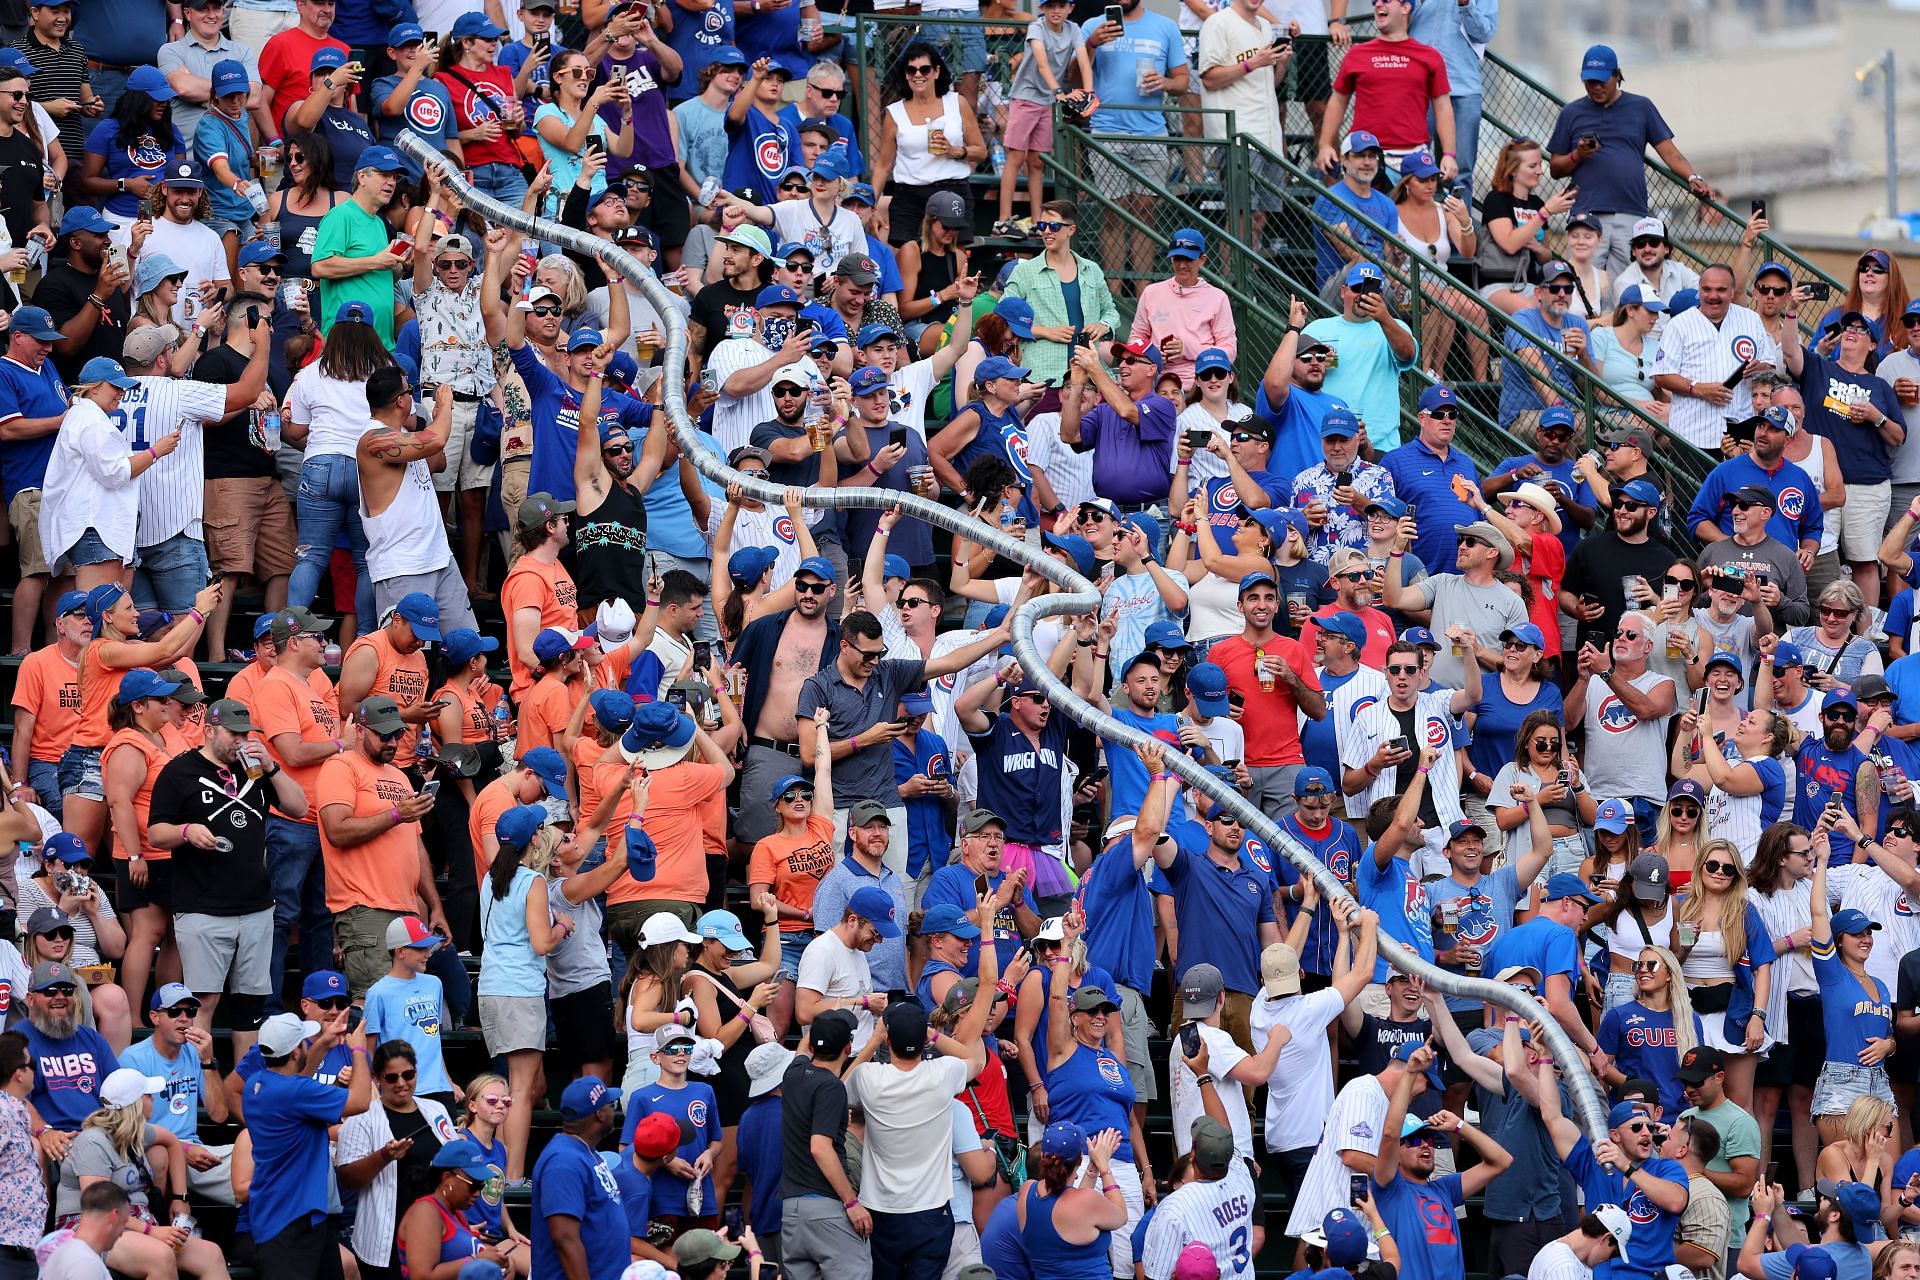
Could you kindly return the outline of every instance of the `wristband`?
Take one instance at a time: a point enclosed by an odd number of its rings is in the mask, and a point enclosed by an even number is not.
[[[1160,772],[1152,775],[1151,781],[1159,781],[1173,778],[1175,776],[1170,772]]]
[[[43,1123],[33,1132],[33,1136],[36,1140],[52,1129],[51,1124]]]
[[[1375,1240],[1381,1240],[1386,1238],[1391,1232],[1385,1227],[1374,1230],[1371,1234],[1371,1238]]]
[[[350,1054],[364,1057],[368,1056],[367,1051],[363,1046],[350,1046]]]
[[[152,445],[147,447],[146,451],[153,459],[157,463],[161,457]]]
[[[1405,553],[1399,550],[1395,550],[1389,553],[1389,559],[1403,558]]]
[[[206,620],[204,615],[196,608],[190,608],[188,611],[189,615],[194,619],[196,623],[204,624]]]
[[[864,994],[859,997],[859,1007],[864,1011],[869,1010],[869,997]]]
[[[1423,766],[1425,765],[1417,767],[1417,773],[1423,776],[1427,775],[1429,771],[1429,766]]]
[[[843,1208],[848,1210],[861,1204],[857,1196],[843,1202]]]
[[[400,825],[403,820],[397,806],[390,806],[389,813],[396,827]]]
[[[738,1014],[738,1020],[744,1023],[750,1023],[753,1015],[753,1011],[749,1006],[743,1005]]]
[[[1196,1087],[1204,1087],[1215,1083],[1215,1078],[1211,1073],[1207,1073],[1196,1076]]]

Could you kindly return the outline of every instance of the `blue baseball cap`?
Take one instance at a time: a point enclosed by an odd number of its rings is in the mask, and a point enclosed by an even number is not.
[[[844,147],[835,144],[829,146],[817,156],[808,177],[830,181],[838,181],[854,176],[856,171],[852,168],[850,157]]]
[[[47,837],[42,846],[42,860],[52,859],[69,865],[91,861],[93,856],[78,835],[61,831]]]
[[[1501,641],[1512,640],[1524,645],[1535,647],[1544,650],[1546,646],[1540,628],[1532,622],[1525,622],[1503,631],[1500,636]]]
[[[344,66],[348,60],[346,52],[332,46],[322,46],[314,52],[310,59],[310,75],[332,70]]]
[[[1634,825],[1634,817],[1632,809],[1625,801],[1616,798],[1603,801],[1598,808],[1594,824],[1595,830],[1615,834],[1623,834]]]
[[[1845,706],[1858,710],[1857,700],[1851,692],[1846,690],[1833,690],[1826,693],[1822,699],[1821,710],[1822,714],[1838,706]]]
[[[496,39],[507,34],[505,30],[494,24],[482,11],[470,11],[462,14],[453,24],[449,33],[451,38],[456,40],[473,37]]]
[[[441,639],[443,650],[450,666],[457,667],[463,666],[482,653],[494,652],[500,648],[500,642],[495,638],[483,636],[474,628],[457,628],[444,633]]]
[[[1277,580],[1268,572],[1256,570],[1243,576],[1237,585],[1237,597],[1243,596],[1250,590],[1263,584],[1278,590]]]
[[[115,699],[124,706],[139,700],[167,697],[181,689],[183,684],[165,680],[152,670],[145,668],[133,668],[121,680]]]
[[[866,365],[854,370],[849,380],[850,393],[855,396],[863,396],[872,394],[887,387],[889,383],[888,375],[876,366]]]
[[[382,145],[367,147],[360,155],[356,164],[356,171],[372,168],[380,172],[392,174],[406,171],[406,166],[399,153],[392,148]]]
[[[973,377],[976,384],[996,379],[1010,378],[1024,381],[1032,371],[1003,356],[993,355],[982,360],[976,367]]]
[[[301,992],[302,998],[317,1001],[349,995],[349,985],[343,973],[329,969],[315,970],[304,977]]]
[[[771,256],[773,260],[783,265],[787,265],[788,260],[793,254],[802,253],[812,256],[814,251],[807,246],[794,242],[781,242]]]
[[[251,81],[244,64],[235,59],[222,59],[213,66],[210,77],[212,96],[218,97],[237,92],[245,92],[251,89]]]
[[[407,622],[417,638],[426,641],[439,641],[443,638],[439,628],[439,610],[434,597],[424,592],[412,592],[402,597],[395,607],[395,614]]]
[[[596,1076],[589,1074],[575,1080],[567,1086],[561,1098],[560,1109],[564,1119],[576,1121],[589,1118],[607,1106],[618,1106],[622,1095],[621,1089],[606,1084]]]
[[[940,903],[926,911],[920,930],[922,936],[944,933],[970,941],[979,939],[982,935],[980,928],[970,920],[958,906],[950,903]]]
[[[539,803],[512,807],[499,816],[495,825],[495,834],[501,844],[525,849],[541,828],[549,819],[548,809]]]
[[[589,708],[595,720],[602,729],[615,734],[623,733],[632,722],[635,704],[631,695],[621,689],[597,689],[588,696]]]
[[[105,235],[112,232],[114,226],[105,219],[97,208],[89,205],[78,205],[67,209],[58,227],[57,236],[62,237],[77,231],[82,231]]]
[[[55,611],[57,617],[86,612],[88,593],[76,590],[70,590],[61,594],[56,602]]]
[[[371,325],[374,323],[372,310],[367,303],[360,301],[353,301],[344,304],[337,310],[335,324],[352,323]]]
[[[1378,267],[1371,263],[1362,261],[1351,264],[1342,280],[1347,287],[1353,288],[1365,281],[1384,282],[1384,276]]]
[[[1350,1267],[1367,1259],[1371,1239],[1369,1230],[1358,1214],[1346,1207],[1336,1207],[1325,1215],[1322,1225],[1325,1258],[1331,1268]]]
[[[1681,314],[1698,306],[1699,299],[1698,290],[1693,288],[1677,290],[1668,301],[1668,313],[1670,318]]]
[[[1639,306],[1655,314],[1664,313],[1667,309],[1667,304],[1650,286],[1643,289],[1641,285],[1636,284],[1629,286],[1619,294],[1618,304],[1622,306]]]
[[[1161,619],[1149,625],[1144,634],[1143,643],[1145,647],[1175,650],[1185,650],[1192,647],[1192,643],[1185,634],[1179,624],[1169,619]]]
[[[1249,514],[1272,538],[1277,547],[1285,542],[1289,532],[1299,532],[1303,538],[1311,538],[1311,527],[1306,518],[1305,512],[1297,508],[1267,508],[1253,509]]]
[[[1550,282],[1563,278],[1577,278],[1573,269],[1566,261],[1556,259],[1547,262],[1540,269],[1542,282]]]
[[[1583,55],[1580,74],[1582,82],[1599,82],[1611,79],[1620,70],[1616,52],[1609,45],[1597,44],[1588,48]]]
[[[1326,769],[1316,766],[1306,766],[1301,769],[1295,778],[1293,792],[1295,798],[1335,793],[1333,779]]]
[[[875,193],[871,185],[865,182],[858,182],[853,185],[842,198],[841,204],[859,202],[871,207],[876,204]]]
[[[1361,425],[1358,418],[1352,410],[1343,405],[1332,405],[1325,410],[1319,425],[1321,439],[1334,438],[1350,438],[1361,434]]]
[[[1648,507],[1657,508],[1662,505],[1662,496],[1658,488],[1650,481],[1642,477],[1630,481],[1620,487],[1619,493]]]
[[[35,74],[40,69],[28,61],[25,55],[14,49],[0,50],[0,67],[16,69],[29,76]],[[33,0],[37,6],[46,0]],[[61,0],[61,2],[70,2],[70,0]]]
[[[1003,320],[1012,334],[1023,341],[1033,340],[1032,325],[1036,316],[1032,306],[1026,299],[1015,297],[1001,297],[992,312]]]
[[[1364,647],[1367,640],[1366,624],[1355,614],[1342,611],[1315,620],[1317,626],[1321,631],[1338,635],[1348,640],[1357,647]]]
[[[1837,1264],[1828,1250],[1818,1245],[1802,1247],[1797,1255],[1789,1248],[1792,1280],[1835,1280],[1838,1271]]]
[[[1398,638],[1403,641],[1419,646],[1429,647],[1437,650],[1440,646],[1431,631],[1427,627],[1417,625],[1408,627],[1401,631]]]
[[[1125,516],[1125,523],[1144,534],[1150,555],[1159,546],[1161,535],[1160,523],[1151,515],[1145,512],[1136,512]]]
[[[1371,132],[1356,129],[1349,133],[1344,145],[1343,154],[1359,154],[1370,150],[1377,151],[1384,150],[1378,138]]]
[[[13,333],[20,333],[40,341],[55,342],[65,337],[51,322],[50,314],[43,308],[36,306],[23,306],[13,311],[11,328]]]
[[[401,48],[410,44],[424,42],[425,36],[424,29],[416,22],[401,22],[391,27],[386,38],[387,47]]]
[[[582,326],[573,330],[568,337],[565,350],[570,353],[585,349],[595,349],[604,344],[604,338],[600,330],[587,326]]]
[[[794,575],[809,574],[824,582],[833,583],[837,581],[834,566],[825,557],[814,556],[802,559],[796,567]]]
[[[552,661],[568,653],[591,647],[592,642],[583,635],[577,636],[561,629],[548,627],[538,632],[532,646],[537,660],[544,664]]]
[[[747,950],[750,945],[744,933],[740,919],[735,913],[722,909],[714,909],[703,914],[697,919],[694,931],[703,939],[717,940],[732,953]]]
[[[750,67],[750,61],[737,46],[729,44],[716,47],[708,59],[713,65]]]
[[[801,301],[798,293],[789,286],[778,284],[771,284],[763,288],[755,298],[755,309],[776,305],[791,305],[797,308]]]
[[[192,1000],[197,1004],[198,1000],[190,988],[181,983],[174,982],[164,984],[157,988],[149,1002],[149,1011],[156,1011],[167,1008],[182,1001]]]
[[[1060,1158],[1069,1161],[1077,1161],[1084,1156],[1087,1144],[1084,1132],[1078,1125],[1068,1121],[1053,1121],[1046,1126],[1041,1136],[1039,1148],[1041,1154]]]
[[[757,583],[779,558],[780,552],[777,548],[761,546],[749,546],[738,549],[729,556],[728,573],[732,581],[750,586]]]
[[[884,556],[883,563],[883,580],[895,578],[903,580],[912,577],[911,568],[907,560],[898,554],[889,553]]]
[[[1440,407],[1453,407],[1457,409],[1459,403],[1456,395],[1451,388],[1443,384],[1435,384],[1425,388],[1421,393],[1418,404],[1419,411],[1428,412]]]
[[[468,1138],[458,1138],[442,1145],[431,1160],[431,1167],[443,1169],[454,1169],[478,1183],[485,1183],[495,1174],[489,1163],[489,1154],[475,1141]]]
[[[1549,878],[1544,897],[1549,902],[1570,899],[1585,901],[1591,903],[1597,902],[1588,885],[1578,874],[1571,872],[1559,872]]]
[[[119,361],[107,356],[97,356],[92,358],[82,367],[77,383],[82,386],[101,383],[113,386],[124,391],[137,387],[138,383],[126,373]]]
[[[885,338],[891,338],[897,342],[901,339],[900,331],[888,324],[875,322],[863,325],[858,331],[853,344],[862,350]]]
[[[241,247],[238,253],[238,265],[243,267],[256,265],[275,260],[285,261],[286,253],[267,240],[249,241]],[[80,228],[87,231],[93,228]]]
[[[1805,667],[1804,655],[1798,646],[1791,642],[1782,640],[1777,643],[1771,664],[1776,672],[1792,667]]]
[[[670,702],[648,702],[635,705],[632,721],[621,740],[620,747],[630,760],[647,751],[664,750],[669,753],[687,747],[697,731],[693,720]]]
[[[155,102],[166,102],[178,96],[163,73],[155,66],[143,65],[133,69],[125,81],[125,90],[144,93]]]
[[[1395,521],[1404,518],[1407,512],[1407,505],[1395,496],[1388,494],[1381,494],[1367,500],[1364,513],[1369,514],[1376,509]]]
[[[1537,421],[1537,430],[1542,431],[1556,428],[1570,430],[1574,430],[1577,424],[1573,410],[1565,405],[1561,404],[1548,407],[1542,411]]]
[[[1187,260],[1195,259],[1207,253],[1207,242],[1205,237],[1199,230],[1191,228],[1182,228],[1174,232],[1167,254],[1168,258]]]
[[[1769,274],[1777,274],[1790,284],[1794,278],[1789,268],[1783,263],[1776,261],[1768,261],[1760,266],[1753,275],[1756,283],[1763,276]]]
[[[259,615],[254,624],[252,630],[253,638],[257,641],[268,636],[278,615],[273,613]]]
[[[905,713],[916,716],[930,713],[934,709],[931,695],[922,689],[908,692],[901,695],[899,703],[900,707]],[[1027,684],[1023,681],[1015,691],[1016,694],[1025,691]]]
[[[1232,358],[1221,348],[1211,347],[1200,352],[1195,359],[1194,372],[1195,376],[1210,372],[1223,371],[1231,374],[1233,370]]]
[[[813,782],[800,774],[788,774],[778,778],[769,791],[770,802],[777,804],[785,797],[788,792],[796,788],[804,789],[810,796],[813,791]]]
[[[1076,569],[1082,576],[1091,578],[1097,570],[1097,559],[1090,542],[1082,536],[1075,534],[1059,534],[1043,531],[1042,540],[1044,548],[1065,552],[1073,562]]]
[[[1609,1109],[1607,1120],[1609,1129],[1617,1128],[1644,1117],[1636,1103],[1629,1101],[1614,1102]]]
[[[1187,672],[1186,689],[1197,710],[1210,717],[1225,715],[1229,713],[1228,680],[1223,668],[1213,662],[1202,662]]]
[[[1440,176],[1444,170],[1435,163],[1430,151],[1422,149],[1407,154],[1400,162],[1400,171],[1403,177],[1425,179]]]
[[[882,938],[896,938],[902,936],[902,929],[897,920],[897,910],[895,902],[886,891],[874,886],[867,886],[854,891],[847,903],[847,909],[872,924]]]
[[[520,755],[519,764],[534,773],[542,782],[549,796],[563,800],[567,798],[565,786],[566,776],[566,762],[557,750],[551,747],[537,747]]]
[[[1849,935],[1881,930],[1883,926],[1856,908],[1844,908],[1831,916],[1831,928],[1834,935]]]

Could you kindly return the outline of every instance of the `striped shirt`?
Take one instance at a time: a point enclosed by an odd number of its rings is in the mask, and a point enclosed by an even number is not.
[[[78,39],[70,38],[57,48],[46,45],[30,32],[9,46],[26,55],[35,71],[29,82],[30,101],[45,102],[63,99],[79,103],[82,85],[92,83],[86,50]],[[89,116],[77,110],[56,121],[61,145],[70,159],[76,159],[84,153],[87,133],[101,117]]]
[[[1186,1183],[1163,1199],[1148,1227],[1140,1261],[1149,1280],[1170,1280],[1182,1250],[1191,1242],[1203,1243],[1219,1263],[1222,1280],[1252,1275],[1251,1229],[1258,1196],[1243,1160],[1234,1159],[1223,1179]]]
[[[227,388],[219,384],[142,375],[135,379],[139,385],[125,394],[119,407],[110,417],[128,439],[130,452],[138,452],[176,429],[182,433],[178,447],[141,475],[136,546],[153,547],[182,532],[195,539],[202,538],[205,483],[203,424],[225,417]]]

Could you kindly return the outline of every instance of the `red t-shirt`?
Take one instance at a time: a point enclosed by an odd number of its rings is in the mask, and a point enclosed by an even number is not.
[[[1412,39],[1397,41],[1374,40],[1351,46],[1334,81],[1334,89],[1353,98],[1352,128],[1373,133],[1388,151],[1410,150],[1430,144],[1427,120],[1430,100],[1449,94],[1450,87],[1442,55],[1432,47]]]
[[[478,71],[461,68],[437,74],[436,78],[445,88],[453,103],[457,129],[464,130],[475,128],[487,120],[504,120],[505,106],[514,96],[511,74],[503,67],[495,66]],[[488,163],[506,164],[518,168],[523,160],[513,139],[503,131],[502,136],[492,141],[464,141],[461,146],[469,168]]]
[[[316,52],[322,48],[333,48],[350,58],[351,50],[347,44],[333,37],[313,38],[296,27],[275,34],[266,41],[259,55],[260,82],[273,91],[272,111],[276,126],[284,131],[284,119],[289,109],[309,96],[312,78],[311,63]]]
[[[1558,597],[1566,569],[1566,549],[1558,536],[1542,533],[1533,535],[1530,549],[1516,557],[1513,568],[1527,577],[1532,583],[1534,598],[1528,619],[1541,629],[1546,645],[1543,656],[1548,659],[1560,657],[1561,649]],[[1482,644],[1499,638],[1481,637]]]
[[[1367,638],[1358,658],[1362,665],[1376,669],[1384,668],[1387,650],[1397,638],[1391,619],[1380,609],[1370,606],[1354,614],[1360,618],[1366,628]],[[1300,642],[1306,653],[1315,654],[1320,627],[1311,619],[1301,630]],[[1322,607],[1313,616],[1315,620],[1330,618],[1341,612],[1352,612],[1336,604]]]
[[[1299,708],[1290,684],[1276,677],[1273,692],[1262,691],[1254,668],[1255,648],[1241,636],[1231,636],[1217,642],[1209,652],[1209,660],[1224,669],[1231,689],[1243,694],[1245,701],[1240,723],[1246,740],[1246,764],[1250,767],[1266,768],[1305,764],[1298,723]],[[1321,687],[1309,653],[1299,642],[1277,634],[1258,647],[1271,659],[1279,659],[1300,675],[1307,688],[1318,691]]]

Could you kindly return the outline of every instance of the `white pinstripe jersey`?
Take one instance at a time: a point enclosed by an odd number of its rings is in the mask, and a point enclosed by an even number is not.
[[[137,453],[175,429],[182,431],[179,446],[141,475],[136,546],[153,547],[184,531],[192,538],[202,539],[205,483],[203,424],[225,418],[226,385],[140,375],[137,388],[126,392],[118,409],[108,416],[127,438],[130,451]]]
[[[1169,1280],[1182,1250],[1192,1241],[1205,1245],[1219,1262],[1222,1280],[1253,1275],[1252,1227],[1259,1196],[1243,1161],[1235,1158],[1226,1176],[1216,1181],[1195,1181],[1182,1186],[1162,1200],[1149,1226],[1140,1259],[1149,1280]]]

